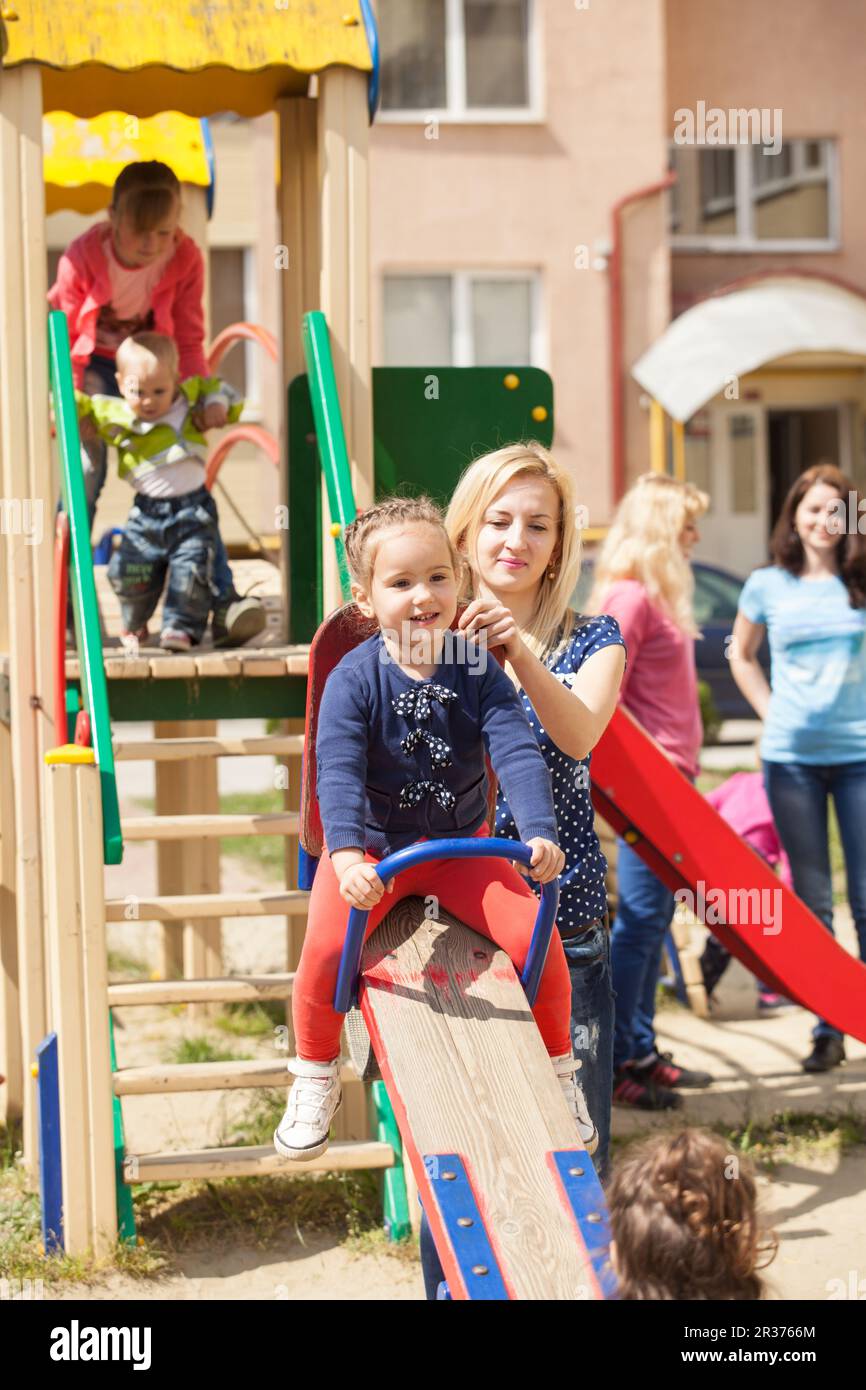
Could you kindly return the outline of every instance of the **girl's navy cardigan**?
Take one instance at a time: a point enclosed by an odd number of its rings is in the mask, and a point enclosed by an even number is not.
[[[524,842],[538,836],[559,843],[549,772],[513,684],[495,659],[460,635],[448,633],[449,657],[427,681],[409,677],[390,657],[378,632],[346,655],[328,676],[320,707],[316,747],[318,796],[327,849],[360,848],[380,858],[421,838],[471,837],[487,816],[486,748]]]

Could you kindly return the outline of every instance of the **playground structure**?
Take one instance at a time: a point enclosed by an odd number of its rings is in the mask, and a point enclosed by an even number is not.
[[[368,5],[326,2],[251,14],[235,0],[218,0],[208,26],[193,35],[181,22],[186,6],[171,4],[157,37],[123,30],[120,5],[101,0],[87,36],[68,19],[51,28],[33,0],[4,21],[4,65],[0,74],[0,167],[6,208],[0,264],[0,442],[3,498],[26,499],[51,517],[60,479],[70,528],[57,553],[4,526],[0,594],[0,1014],[8,1115],[23,1115],[25,1159],[33,1173],[41,1157],[46,1246],[102,1253],[134,1233],[129,1186],[140,1181],[361,1167],[384,1170],[393,1234],[408,1229],[411,1216],[401,1175],[404,1151],[422,1191],[454,1297],[603,1297],[604,1212],[589,1159],[580,1160],[558,1091],[539,1061],[539,1041],[514,970],[460,924],[429,922],[404,903],[365,949],[359,998],[385,1085],[376,1082],[377,1138],[368,1138],[364,1088],[347,1077],[345,1116],[329,1151],[313,1164],[289,1165],[267,1148],[131,1154],[123,1147],[122,1096],[286,1084],[285,1060],[117,1068],[110,1010],[126,1005],[288,1000],[302,934],[312,865],[296,851],[302,805],[303,716],[310,692],[310,642],[346,590],[340,530],[374,495],[404,481],[446,497],[471,454],[518,437],[553,438],[553,399],[550,378],[532,369],[370,368],[365,147],[377,61]],[[64,320],[50,316],[50,362],[60,465],[53,466],[48,414],[42,120],[48,109],[89,117],[120,109],[143,118],[168,109],[199,116],[229,107],[247,115],[275,109],[280,127],[279,235],[290,256],[278,276],[282,329],[278,346],[247,325],[237,329],[278,354],[287,403],[286,457],[278,459],[288,515],[282,558],[286,622],[281,644],[259,650],[123,657],[101,643]],[[703,821],[671,768],[668,780],[623,715],[617,715],[594,761],[597,805],[675,885],[716,882],[739,844],[707,806]],[[733,926],[719,935],[743,961],[786,992],[817,1008],[816,977],[802,963],[826,946],[820,1010],[862,1037],[862,966],[846,957],[793,899],[798,937],[761,938]],[[125,899],[105,901],[103,865],[121,861],[124,841],[146,839],[159,843],[159,891],[137,904],[137,920],[164,923],[163,979],[133,984],[108,982],[104,926],[128,919]],[[286,760],[286,811],[273,816],[219,816],[215,759],[265,753]],[[266,896],[220,893],[218,839],[241,833],[282,835],[287,843],[286,890]],[[266,977],[225,976],[219,946],[221,918],[279,913],[287,918],[287,969]],[[121,820],[114,764],[147,758],[157,765],[157,815]],[[472,1059],[472,1094],[433,1094],[412,1059],[423,1053],[447,1071],[455,1056]],[[217,736],[216,719],[279,718],[281,733],[252,741]],[[63,650],[63,545],[68,544],[78,655]],[[444,955],[451,1008],[431,1008],[430,960]],[[136,718],[156,721],[154,740],[125,740],[121,725]],[[478,950],[492,963],[468,989],[460,963]],[[515,1167],[514,1137],[531,1118],[532,1139]],[[756,862],[744,861],[736,880],[760,882]],[[508,1202],[496,1183],[496,1171],[509,1177]]]
[[[117,1239],[135,1236],[129,1187],[135,1181],[293,1170],[268,1149],[137,1155],[125,1152],[121,1108],[123,1095],[288,1084],[284,1061],[118,1069],[110,1018],[114,1007],[184,1001],[194,1009],[220,1002],[289,998],[306,907],[307,889],[298,885],[294,851],[309,640],[346,585],[340,530],[375,493],[406,478],[445,497],[473,451],[519,436],[553,434],[550,379],[533,369],[436,373],[449,387],[448,406],[431,429],[427,372],[370,371],[365,144],[376,84],[375,31],[369,6],[309,5],[252,17],[232,0],[221,0],[219,22],[191,37],[179,6],[170,7],[157,40],[123,31],[120,6],[103,2],[86,39],[71,22],[47,27],[34,3],[6,15],[0,106],[0,169],[7,191],[2,299],[2,477],[5,496],[28,499],[50,517],[60,481],[65,513],[54,550],[10,531],[2,536],[6,584],[0,616],[0,661],[10,700],[2,726],[3,1038],[7,1117],[22,1114],[24,1158],[32,1173],[40,1160],[46,1249],[106,1253]],[[43,115],[49,109],[89,118],[120,110],[142,119],[167,109],[198,117],[228,107],[246,115],[274,109],[279,119],[280,174],[276,194],[287,264],[277,277],[281,303],[280,367],[288,398],[288,465],[282,473],[289,516],[283,558],[286,625],[281,646],[178,657],[145,652],[131,659],[102,644],[83,489],[65,320],[52,313],[46,354]],[[144,839],[159,843],[159,892],[139,905],[136,918],[164,923],[162,978],[139,985],[108,983],[105,926],[128,918],[125,900],[105,901],[102,865],[121,862],[124,841]],[[286,813],[268,816],[219,816],[215,758],[264,753],[283,758],[289,768]],[[313,1168],[383,1167],[392,1234],[408,1233],[411,1219],[401,1178],[401,1139],[382,1085],[374,1087],[379,1138],[339,1139]],[[286,891],[265,897],[219,893],[218,838],[237,833],[280,834],[288,844]],[[285,914],[288,970],[265,978],[224,976],[218,943],[222,917]],[[153,759],[157,769],[157,815],[120,820],[115,761]],[[282,720],[281,734],[251,741],[217,737],[215,720],[251,716]],[[367,1131],[366,1098],[359,1081],[347,1086],[345,1128]],[[63,650],[66,554],[77,636],[75,655]],[[570,1280],[534,1255],[535,1296],[556,1281],[563,1297]],[[276,347],[254,326],[240,325],[210,349],[213,367],[234,336],[251,336],[272,352]],[[137,717],[156,721],[154,740],[125,741],[120,725]],[[48,412],[49,360],[59,458],[52,459]],[[555,1087],[561,1148],[574,1135]],[[442,1154],[434,1116],[421,1146]],[[455,1297],[469,1290],[452,1262]],[[208,469],[211,482],[227,442],[224,438]]]

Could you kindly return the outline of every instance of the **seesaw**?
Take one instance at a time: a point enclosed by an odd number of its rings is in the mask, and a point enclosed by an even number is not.
[[[334,1000],[335,1010],[349,1015],[350,1043],[359,1072],[369,1078],[379,1073],[385,1083],[453,1299],[575,1300],[611,1297],[615,1283],[606,1262],[609,1235],[603,1194],[590,1159],[582,1145],[531,1012],[552,933],[558,900],[558,885],[545,885],[522,978],[504,952],[445,912],[430,916],[424,899],[412,896],[399,901],[365,944],[367,912],[351,911]],[[319,701],[327,674],[343,654],[371,633],[352,607],[340,610],[321,627],[311,648],[303,783],[301,839],[307,863],[322,852],[322,833],[315,793],[315,734]],[[524,845],[504,839],[424,841],[385,858],[376,870],[385,883],[404,870],[435,859],[497,855],[528,863],[532,852]]]
[[[847,952],[799,898],[733,830],[673,764],[638,722],[620,705],[592,756],[592,796],[596,809],[672,890],[689,890],[698,916],[737,958],[774,989],[814,1011],[843,1032],[866,1042],[866,966]]]

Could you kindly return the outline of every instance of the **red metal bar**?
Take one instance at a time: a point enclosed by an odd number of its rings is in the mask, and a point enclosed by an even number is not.
[[[68,742],[68,727],[66,709],[66,689],[65,666],[66,644],[66,620],[68,592],[69,526],[67,513],[61,511],[57,515],[55,529],[54,562],[54,708],[55,736],[59,746]]]
[[[259,343],[273,360],[278,362],[278,350],[276,338],[266,329],[261,326],[239,321],[223,329],[212,344],[207,354],[208,367],[214,373],[225,354],[234,343],[241,340],[253,341]]]
[[[624,380],[622,303],[622,233],[621,214],[631,204],[667,190],[676,182],[677,174],[669,173],[662,179],[642,187],[620,198],[612,207],[612,248],[609,260],[610,375],[612,455],[612,489],[614,507],[620,501],[625,491],[626,466],[625,459]]]
[[[239,443],[246,442],[254,444],[267,454],[274,466],[279,468],[280,459],[278,442],[269,432],[254,424],[240,424],[232,427],[224,434],[215,450],[208,460],[206,472],[205,487],[212,491],[213,484],[221,466],[229,452]]]

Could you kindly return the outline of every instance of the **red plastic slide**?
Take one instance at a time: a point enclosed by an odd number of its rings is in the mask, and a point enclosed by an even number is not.
[[[793,998],[847,1034],[866,1042],[866,966],[841,947],[809,909],[729,826],[672,763],[639,724],[620,705],[592,757],[592,794],[596,809],[673,891],[685,890],[684,899],[726,947],[754,973],[779,992]]]

